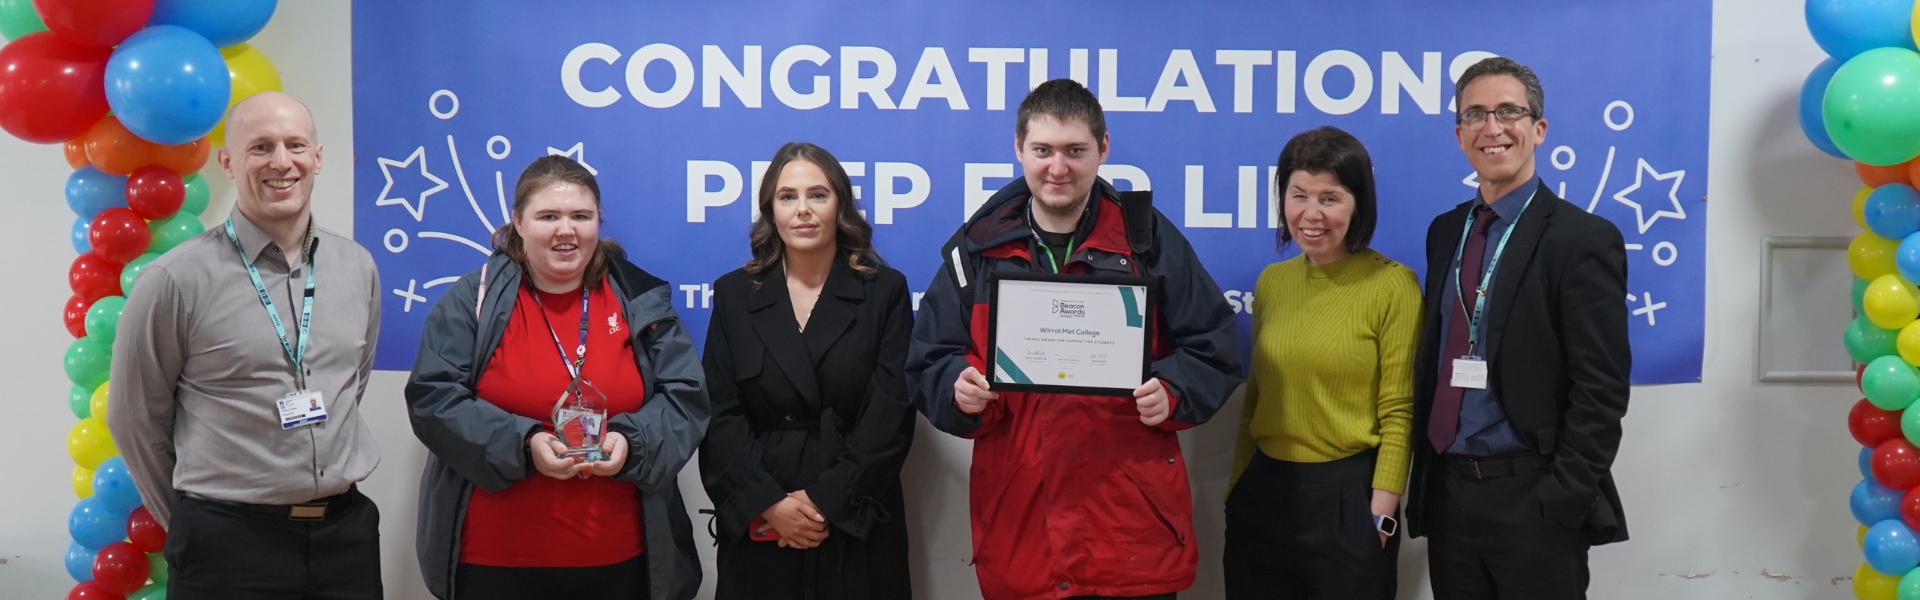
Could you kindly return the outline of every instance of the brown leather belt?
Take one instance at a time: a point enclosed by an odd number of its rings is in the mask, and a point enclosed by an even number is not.
[[[1549,457],[1528,454],[1494,457],[1485,457],[1448,454],[1441,456],[1442,461],[1451,469],[1465,478],[1479,480],[1523,474],[1544,469],[1549,463]]]

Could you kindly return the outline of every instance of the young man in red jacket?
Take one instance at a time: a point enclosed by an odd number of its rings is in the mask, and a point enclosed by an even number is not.
[[[914,402],[937,429],[975,441],[970,496],[975,565],[983,596],[989,600],[1137,597],[1168,598],[1193,584],[1198,554],[1192,531],[1190,487],[1175,432],[1206,422],[1244,377],[1232,310],[1182,234],[1155,208],[1146,192],[1118,192],[1097,174],[1111,148],[1099,101],[1078,82],[1059,78],[1036,87],[1019,106],[1015,151],[1025,171],[980,208],[942,250],[943,265],[922,300],[906,365]],[[993,273],[1010,271],[1141,277],[1159,280],[1163,300],[1150,317],[1152,356],[1149,378],[1129,398],[1067,394],[995,392],[983,372]]]

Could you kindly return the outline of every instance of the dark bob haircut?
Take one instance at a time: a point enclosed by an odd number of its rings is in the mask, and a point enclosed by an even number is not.
[[[1376,190],[1370,156],[1359,140],[1347,132],[1332,126],[1323,126],[1296,135],[1286,143],[1278,158],[1273,185],[1282,198],[1275,210],[1284,210],[1284,198],[1292,172],[1300,171],[1315,174],[1331,174],[1354,195],[1355,207],[1344,238],[1344,245],[1350,254],[1367,249],[1377,222]],[[1282,225],[1277,234],[1277,248],[1286,249],[1293,237],[1283,217]]]

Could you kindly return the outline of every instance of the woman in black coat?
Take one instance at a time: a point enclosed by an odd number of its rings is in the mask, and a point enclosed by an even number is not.
[[[704,360],[714,414],[699,457],[704,485],[714,503],[718,549],[717,599],[842,598],[902,599],[911,597],[904,504],[899,473],[911,443],[914,413],[905,390],[903,364],[913,323],[905,277],[884,265],[870,245],[871,229],[854,205],[849,178],[831,154],[813,144],[789,143],[777,152],[759,189],[759,217],[751,232],[752,261],[717,280]]]

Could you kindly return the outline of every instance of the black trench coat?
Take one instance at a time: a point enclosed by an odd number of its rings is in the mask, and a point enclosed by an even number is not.
[[[904,504],[899,473],[912,441],[914,412],[907,394],[903,366],[912,328],[909,292],[903,274],[886,266],[865,275],[848,266],[844,252],[837,258],[803,332],[794,316],[783,267],[776,266],[755,279],[738,269],[717,280],[704,358],[714,416],[699,455],[703,482],[715,506],[713,529],[718,547],[717,599],[840,598],[902,599],[911,597]],[[804,490],[829,522],[829,537],[812,550],[782,549],[775,542],[747,540],[747,524],[791,491]]]

